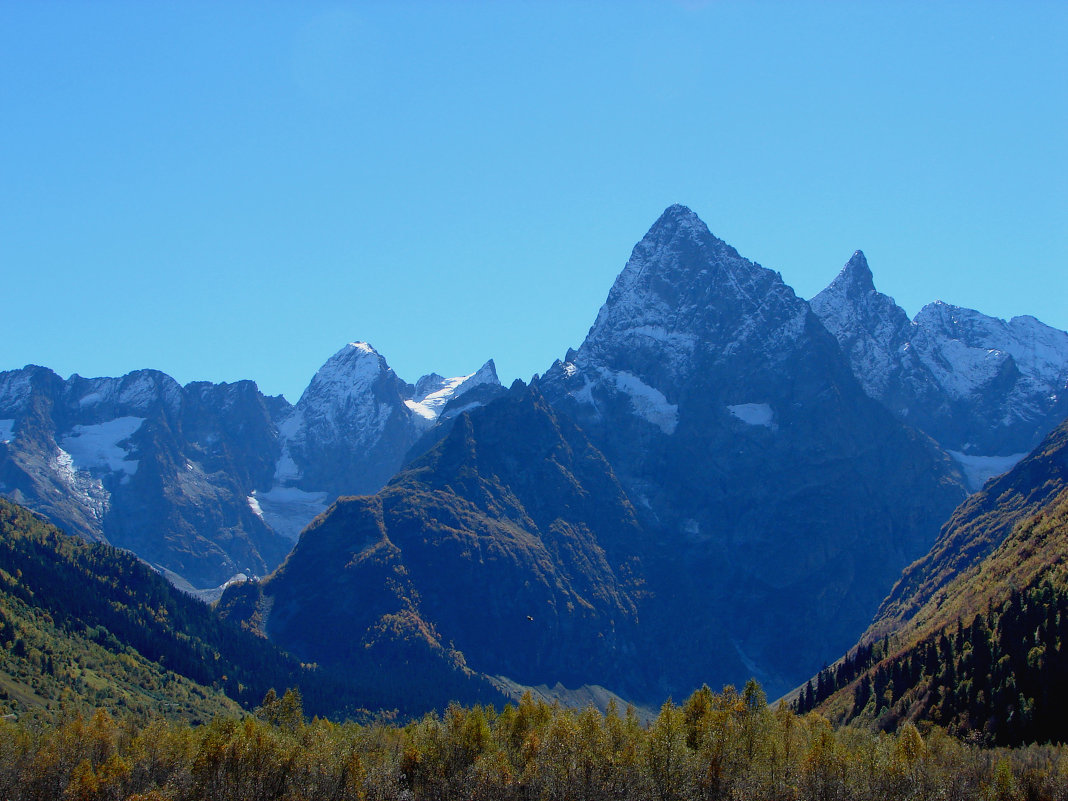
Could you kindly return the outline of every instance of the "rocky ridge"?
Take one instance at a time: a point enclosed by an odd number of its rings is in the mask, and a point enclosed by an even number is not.
[[[840,343],[864,389],[901,419],[930,435],[959,462],[973,491],[1023,458],[1068,412],[1068,333],[1050,327],[1027,315],[1006,321],[939,301],[925,306],[912,321],[893,299],[875,289],[872,273],[862,252],[857,251],[830,285],[810,301],[812,309]]]

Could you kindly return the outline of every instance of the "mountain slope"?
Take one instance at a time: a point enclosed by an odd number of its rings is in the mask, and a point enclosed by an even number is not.
[[[685,568],[672,590],[689,618],[720,619],[730,632],[728,641],[772,693],[784,689],[854,641],[903,567],[929,549],[938,527],[964,494],[953,466],[929,441],[897,423],[859,387],[834,338],[777,274],[747,260],[719,239],[687,208],[669,207],[634,250],[583,344],[547,372],[538,385],[555,407],[575,419],[604,453],[636,503],[644,524]]]
[[[1068,739],[1068,694],[1063,689],[1063,674],[1068,665],[1068,572],[1065,568],[1068,540],[1068,420],[1019,465],[961,506],[939,540],[943,547],[914,569],[914,575],[928,577],[928,582],[909,582],[907,573],[860,645],[836,666],[822,673],[801,694],[800,709],[817,707],[839,721],[860,721],[891,729],[903,720],[935,722],[963,735],[974,732],[988,742],[1005,745]]]
[[[870,640],[905,628],[930,627],[945,623],[951,585],[984,562],[1003,543],[1017,525],[1049,508],[1068,486],[1068,420],[1052,431],[1036,449],[1006,474],[994,480],[959,507],[943,528],[935,544],[927,555],[908,567],[881,606],[865,638]]]
[[[269,687],[283,688],[303,681],[298,665],[261,639],[221,621],[207,606],[181,593],[131,555],[111,547],[68,536],[23,507],[0,498],[0,639],[12,646],[0,654],[0,682],[8,694],[8,704],[21,713],[36,706],[69,709],[89,703],[104,706],[121,715],[146,711],[205,719],[217,713],[237,711],[235,700],[249,707],[259,701]]]
[[[618,687],[630,676],[639,603],[642,596],[641,532],[630,504],[605,461],[573,424],[555,415],[539,393],[517,383],[507,395],[475,412],[461,414],[445,438],[374,496],[342,499],[305,531],[287,562],[261,585],[264,632],[302,659],[384,673],[406,694],[436,687],[435,706],[449,700],[448,689],[486,695],[488,684],[470,671],[488,676],[503,675],[524,684],[596,682]],[[249,606],[240,597],[251,589],[236,586],[223,595],[222,607]]]
[[[980,489],[989,478],[1004,472],[1038,444],[1042,437],[1068,413],[1068,333],[1051,328],[1031,317],[1016,317],[1008,322],[939,301],[925,306],[911,322],[892,298],[876,291],[871,271],[863,254],[857,251],[830,285],[810,301],[812,309],[839,340],[863,388],[900,418],[928,433],[953,455],[967,474],[972,491]]]

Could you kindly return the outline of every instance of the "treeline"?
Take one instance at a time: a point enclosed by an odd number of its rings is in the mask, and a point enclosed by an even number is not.
[[[838,691],[853,684],[852,699],[842,721],[862,721],[890,731],[903,720],[923,721],[941,725],[955,735],[976,737],[988,745],[1018,745],[1030,742],[1068,742],[1068,619],[1068,587],[1046,580],[1033,587],[1012,592],[1004,603],[978,614],[966,623],[963,619],[899,654],[889,656],[887,640],[859,648],[837,665],[823,671],[804,688],[795,706],[800,713],[816,708]]]
[[[798,715],[784,703],[770,709],[756,684],[750,684],[741,694],[728,687],[719,695],[702,688],[680,706],[667,702],[647,727],[631,712],[562,709],[526,698],[497,712],[493,707],[453,707],[402,727],[385,724],[335,724],[323,719],[305,720],[297,692],[269,696],[253,716],[218,718],[197,728],[160,719],[145,723],[120,722],[103,712],[44,729],[0,722],[0,797],[14,801],[133,799],[149,801],[239,798],[248,801],[274,799],[438,801],[627,800],[688,801],[692,799],[807,800],[968,799],[1068,799],[1068,754],[1054,747],[992,752],[954,739],[937,727],[925,737],[909,724],[894,735],[852,728],[835,729],[819,714]]]

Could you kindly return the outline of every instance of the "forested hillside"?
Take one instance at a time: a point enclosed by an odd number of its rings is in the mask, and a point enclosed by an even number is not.
[[[262,638],[220,619],[212,609],[179,591],[128,552],[68,536],[25,509],[0,498],[0,674],[0,703],[18,715],[30,711],[47,715],[62,710],[103,708],[117,714],[154,712],[207,721],[212,715],[255,706],[270,688],[301,687],[315,713],[340,716],[357,711],[358,702],[342,679],[302,666]]]
[[[1068,664],[1068,488],[1065,484],[1068,455],[1068,424],[1061,424],[1034,453],[957,512],[930,558],[912,567],[884,607],[884,621],[897,621],[887,636],[863,639],[846,657],[808,683],[797,700],[798,710],[819,709],[837,722],[857,722],[890,730],[904,721],[938,724],[961,736],[972,736],[990,744],[1012,745],[1033,742],[1068,742],[1068,693],[1063,686]],[[912,603],[902,586],[916,586]],[[911,608],[911,617],[899,617],[904,608]]]

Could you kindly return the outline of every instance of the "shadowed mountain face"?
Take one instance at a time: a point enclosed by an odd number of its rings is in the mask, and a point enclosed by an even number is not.
[[[774,693],[854,640],[904,566],[927,551],[941,522],[964,495],[954,466],[925,438],[901,426],[860,388],[833,337],[777,274],[747,260],[714,236],[692,212],[678,205],[667,210],[633,252],[582,346],[547,371],[539,386],[553,405],[577,420],[606,455],[634,499],[646,527],[684,567],[674,590],[688,615],[720,619],[731,640],[717,646],[736,649]]]
[[[437,660],[439,670],[456,672],[466,663],[483,674],[507,676],[521,682],[607,683],[638,688],[632,677],[638,650],[638,612],[648,592],[643,536],[632,507],[606,461],[573,423],[554,414],[540,394],[518,384],[504,397],[477,413],[461,415],[445,438],[375,496],[341,499],[306,531],[289,559],[262,587],[265,633],[301,658],[327,664],[378,663],[392,673]],[[410,679],[417,684],[439,680],[417,672]],[[224,606],[232,603],[233,593],[223,598]]]
[[[902,567],[928,550],[939,524],[964,495],[952,463],[927,440],[898,423],[859,387],[835,340],[776,274],[749,262],[719,240],[687,209],[673,206],[635,249],[582,347],[529,388],[514,386],[507,397],[458,418],[446,436],[374,497],[343,499],[306,531],[288,561],[263,587],[266,633],[302,658],[333,662],[377,657],[393,668],[414,664],[413,647],[460,665],[458,651],[469,669],[526,683],[601,684],[641,701],[685,694],[702,683],[744,682],[754,672],[774,693],[802,680],[857,638]]]
[[[1032,317],[1016,317],[1008,322],[939,301],[925,306],[911,322],[893,299],[877,291],[864,254],[857,251],[832,283],[811,301],[812,309],[839,340],[859,381],[870,395],[884,404],[895,416],[929,434],[959,462],[973,491],[980,489],[988,479],[1011,468],[1068,414],[1068,333],[1051,328]]]

